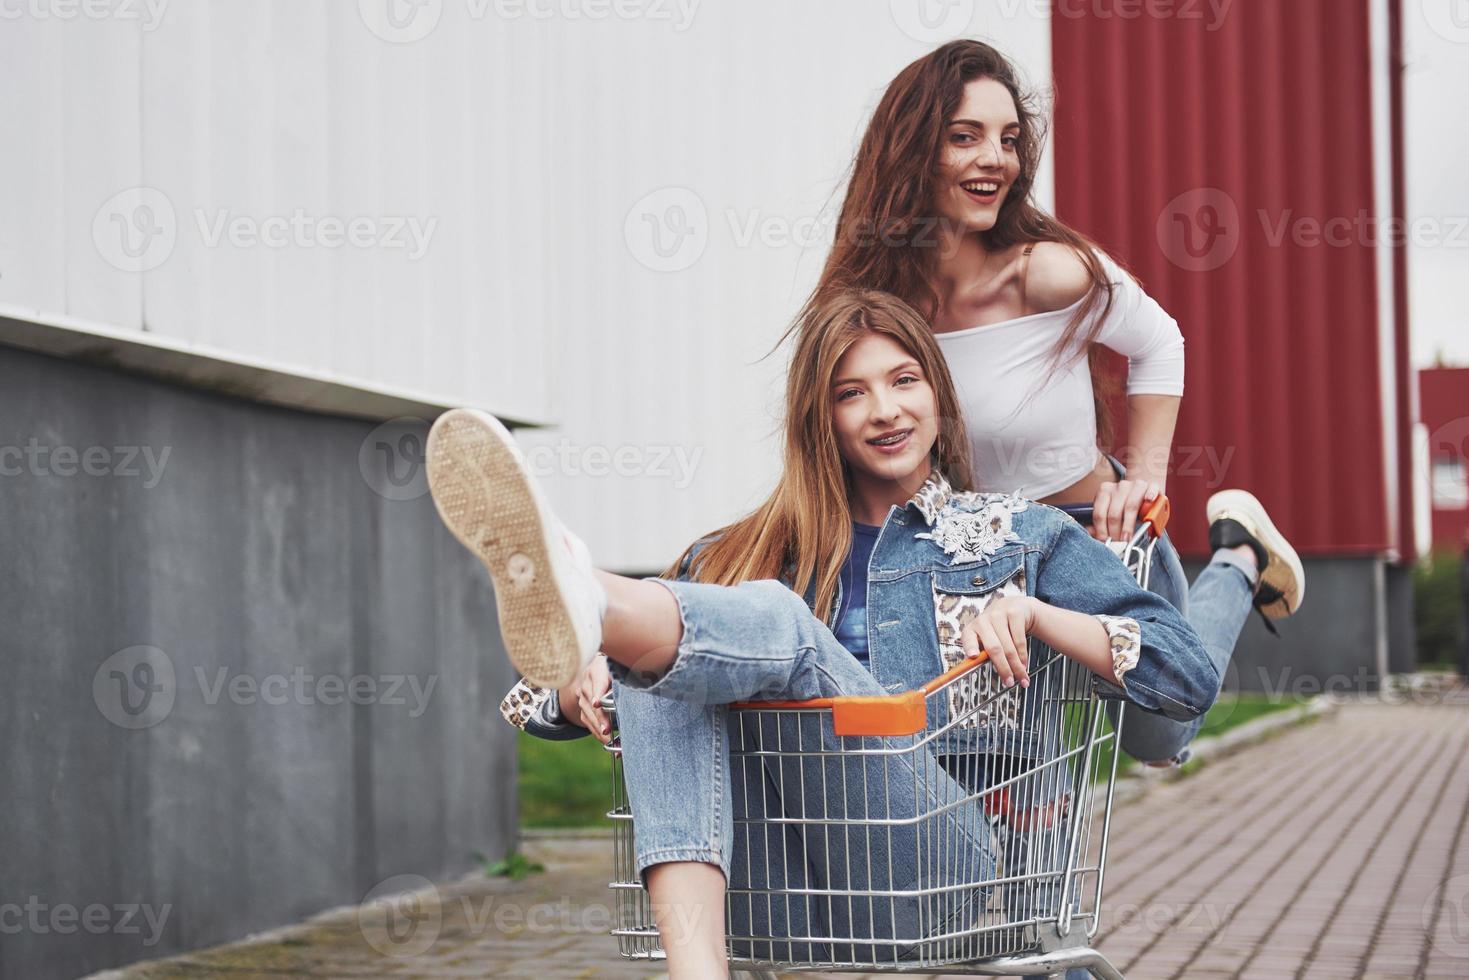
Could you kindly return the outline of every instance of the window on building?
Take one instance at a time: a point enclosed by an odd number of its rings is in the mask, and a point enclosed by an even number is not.
[[[1433,508],[1438,509],[1462,509],[1469,508],[1469,481],[1466,481],[1466,471],[1463,458],[1456,456],[1441,456],[1434,459],[1432,469]]]

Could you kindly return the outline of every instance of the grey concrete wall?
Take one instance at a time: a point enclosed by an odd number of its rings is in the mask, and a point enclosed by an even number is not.
[[[1337,690],[1376,691],[1381,675],[1376,652],[1378,621],[1386,615],[1390,673],[1413,658],[1411,581],[1404,591],[1395,569],[1387,568],[1380,580],[1376,570],[1381,560],[1371,558],[1305,559],[1307,594],[1298,614],[1277,623],[1279,638],[1269,634],[1258,615],[1252,613],[1240,636],[1225,690],[1315,695],[1329,685]],[[1191,582],[1204,565],[1199,561],[1184,562]]]
[[[405,873],[437,878],[470,868],[474,851],[499,856],[513,840],[516,808],[512,730],[499,719],[496,703],[513,678],[501,651],[487,575],[442,529],[415,467],[423,426],[391,427],[270,407],[0,347],[0,706],[0,977],[62,977],[234,938],[361,898],[384,879]]]
[[[1385,568],[1385,576],[1388,598],[1389,666],[1391,673],[1410,673],[1417,669],[1417,647],[1412,572],[1411,565],[1390,565]]]

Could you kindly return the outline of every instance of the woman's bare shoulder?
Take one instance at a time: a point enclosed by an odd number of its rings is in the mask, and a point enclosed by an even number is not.
[[[1079,301],[1093,285],[1091,274],[1081,256],[1070,246],[1060,242],[1047,241],[1035,243],[1026,271],[1024,286],[1027,312],[1038,313],[1064,309]]]

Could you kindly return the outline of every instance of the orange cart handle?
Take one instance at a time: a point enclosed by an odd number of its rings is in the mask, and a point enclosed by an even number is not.
[[[1141,519],[1150,524],[1151,535],[1155,538],[1161,537],[1165,531],[1171,514],[1171,504],[1166,494],[1161,494],[1141,513]]]
[[[988,655],[982,650],[977,657],[968,657],[918,689],[893,695],[861,696],[843,696],[793,701],[747,701],[730,704],[731,710],[831,710],[833,715],[833,731],[837,736],[896,736],[917,734],[927,727],[926,701],[927,697],[988,661]]]

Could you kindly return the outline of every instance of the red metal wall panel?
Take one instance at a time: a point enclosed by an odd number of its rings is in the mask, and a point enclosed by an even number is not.
[[[1469,471],[1469,368],[1438,368],[1421,371],[1419,375],[1420,418],[1428,433],[1428,451],[1431,461],[1445,457],[1457,457],[1465,469]],[[1455,551],[1469,545],[1469,508],[1434,506],[1432,510],[1432,536],[1435,548]]]
[[[1214,488],[1239,485],[1257,493],[1304,555],[1378,554],[1389,547],[1374,252],[1369,216],[1374,215],[1368,0],[1298,0],[1231,4],[1220,21],[1184,17],[1188,4],[1059,3],[1052,17],[1056,108],[1054,131],[1057,213],[1117,255],[1181,324],[1188,348],[1187,386],[1173,456],[1174,534],[1186,555],[1206,552],[1203,504]]]

